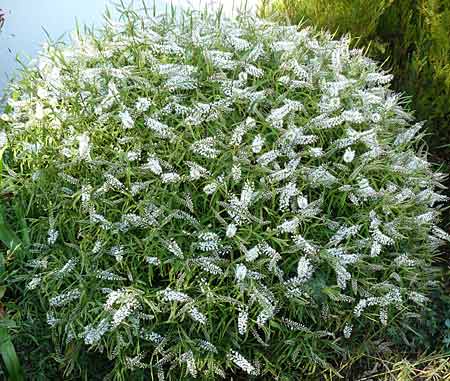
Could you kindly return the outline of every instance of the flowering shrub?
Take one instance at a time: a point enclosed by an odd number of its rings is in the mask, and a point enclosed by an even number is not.
[[[4,185],[18,198],[26,201],[26,216],[31,244],[16,259],[17,278],[27,280],[26,304],[32,305],[38,296],[46,309],[48,326],[63,344],[98,351],[113,361],[116,380],[139,368],[159,379],[224,378],[229,371],[259,377],[295,379],[307,363],[325,367],[330,359],[342,357],[350,342],[361,342],[367,337],[383,338],[383,325],[398,333],[408,313],[420,311],[432,282],[429,262],[442,240],[450,238],[438,226],[439,204],[446,199],[435,191],[444,176],[433,172],[422,151],[417,149],[422,127],[401,107],[402,98],[388,89],[391,77],[359,51],[350,49],[346,38],[335,42],[328,34],[274,24],[247,16],[227,20],[218,14],[149,15],[126,10],[118,23],[109,22],[99,35],[79,35],[72,46],[46,46],[36,67],[29,69],[14,87],[3,117],[0,144],[4,151]]]

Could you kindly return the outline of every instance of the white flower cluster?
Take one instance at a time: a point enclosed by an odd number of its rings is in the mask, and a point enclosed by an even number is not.
[[[254,366],[238,352],[234,350],[231,350],[228,355],[228,356],[232,362],[233,361],[237,366],[248,374],[251,375],[258,375],[259,373],[256,367]]]
[[[80,291],[78,289],[74,289],[50,298],[49,302],[50,306],[59,307],[65,306],[71,302],[79,299],[81,295]]]

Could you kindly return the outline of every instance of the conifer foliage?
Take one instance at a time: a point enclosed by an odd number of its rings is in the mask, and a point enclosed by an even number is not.
[[[16,282],[26,282],[25,306],[42,300],[49,328],[64,348],[76,346],[103,354],[115,365],[112,374],[118,381],[132,374],[146,374],[161,380],[228,378],[235,372],[247,378],[296,379],[306,364],[316,363],[320,368],[343,355],[353,341],[360,342],[366,337],[382,338],[385,326],[396,332],[407,313],[420,311],[432,286],[429,267],[432,256],[447,235],[438,227],[439,207],[446,198],[438,193],[443,174],[433,172],[419,146],[422,125],[401,107],[402,98],[388,88],[391,78],[359,50],[350,48],[348,39],[333,40],[327,33],[270,23],[244,14],[231,20],[216,13],[151,14],[124,9],[118,22],[108,21],[100,33],[79,34],[71,45],[47,45],[40,55],[37,66],[27,70],[22,80],[14,84],[0,127],[0,145],[3,152],[3,186],[27,204],[26,216],[31,244],[15,255]]]

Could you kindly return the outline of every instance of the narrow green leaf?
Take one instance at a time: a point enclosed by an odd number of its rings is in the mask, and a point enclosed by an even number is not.
[[[0,354],[8,374],[8,381],[24,381],[24,374],[14,347],[11,340],[10,336],[6,328],[0,327]]]
[[[5,221],[4,216],[4,210],[2,206],[0,204],[0,240],[8,249],[13,250],[17,248],[20,244],[20,241],[16,234],[8,227]]]

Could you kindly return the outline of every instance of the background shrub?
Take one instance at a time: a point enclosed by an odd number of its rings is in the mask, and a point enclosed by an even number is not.
[[[79,35],[72,45],[51,44],[43,50],[37,66],[26,71],[22,80],[14,85],[0,127],[0,146],[3,152],[3,186],[16,205],[6,213],[9,223],[25,235],[20,249],[10,253],[8,281],[21,296],[22,317],[42,323],[43,315],[60,351],[67,372],[82,368],[87,349],[110,360],[114,379],[154,377],[169,379],[251,377],[292,380],[327,369],[358,352],[369,351],[390,337],[409,337],[408,325],[420,317],[436,278],[429,265],[440,244],[450,237],[438,227],[440,203],[446,199],[437,192],[443,175],[432,170],[421,148],[422,127],[402,106],[406,101],[388,87],[392,76],[380,70],[376,63],[350,47],[348,39],[332,40],[328,33],[279,25],[244,16],[229,21],[219,14],[165,14],[158,17],[124,8],[119,22],[108,21],[101,33]]]

